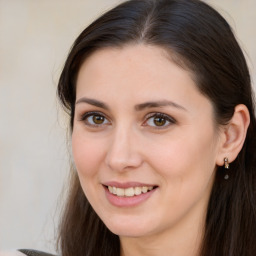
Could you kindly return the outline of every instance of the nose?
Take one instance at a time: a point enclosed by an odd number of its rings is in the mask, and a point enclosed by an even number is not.
[[[110,146],[106,156],[106,163],[109,168],[115,171],[123,172],[129,170],[138,168],[142,164],[143,160],[142,156],[139,151],[139,144],[138,137],[132,129],[124,128],[120,128],[113,132],[113,136],[111,137]]]

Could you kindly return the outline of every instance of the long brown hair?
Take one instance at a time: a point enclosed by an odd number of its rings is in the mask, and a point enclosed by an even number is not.
[[[80,67],[87,57],[99,49],[107,47],[121,47],[128,44],[141,43],[159,46],[170,52],[173,59],[180,66],[191,71],[194,75],[196,83],[201,93],[211,101],[214,107],[216,124],[226,124],[233,115],[235,106],[239,104],[246,105],[250,113],[251,121],[245,142],[241,151],[230,167],[230,179],[225,181],[222,167],[218,167],[208,207],[204,238],[202,244],[200,256],[251,256],[256,254],[256,203],[255,198],[256,164],[256,138],[255,134],[256,126],[252,88],[248,68],[243,54],[229,25],[221,15],[208,5],[198,0],[132,0],[121,4],[103,15],[95,21],[82,32],[76,40],[68,56],[58,84],[58,95],[64,107],[70,116],[70,125],[72,133],[75,106],[76,88],[76,78]],[[76,172],[72,171],[69,195],[60,225],[59,244],[63,256],[118,256],[120,252],[119,237],[110,232],[91,207],[81,188]]]

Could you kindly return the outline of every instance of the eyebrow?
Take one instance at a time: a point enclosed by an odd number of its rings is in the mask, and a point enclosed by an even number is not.
[[[139,104],[135,105],[135,110],[137,111],[141,111],[148,108],[154,108],[159,107],[170,106],[179,109],[187,111],[187,109],[180,105],[172,101],[165,100],[161,100],[159,101],[152,101]],[[109,110],[110,108],[108,105],[102,102],[95,99],[94,99],[83,97],[76,101],[76,104],[83,103],[87,103],[94,106],[105,109],[105,110]]]
[[[83,103],[87,103],[91,105],[95,105],[94,106],[108,110],[110,109],[107,104],[104,103],[100,101],[93,99],[83,97],[76,101],[76,104]]]
[[[161,107],[168,106],[175,107],[175,108],[187,111],[187,109],[180,105],[172,101],[164,100],[160,100],[162,101],[153,101],[147,102],[140,104],[136,105],[135,108],[138,111],[145,110],[143,109],[150,108]]]

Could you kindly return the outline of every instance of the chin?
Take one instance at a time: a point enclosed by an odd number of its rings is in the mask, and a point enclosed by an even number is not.
[[[142,237],[148,234],[146,230],[144,228],[143,230],[133,227],[133,228],[131,227],[127,228],[123,227],[125,228],[109,228],[110,231],[115,234],[119,236],[120,237]]]
[[[141,237],[151,233],[151,228],[149,231],[149,227],[153,228],[152,227],[152,225],[140,222],[133,222],[130,220],[128,221],[108,222],[110,221],[105,222],[105,224],[110,231],[115,234],[119,236],[130,237]]]

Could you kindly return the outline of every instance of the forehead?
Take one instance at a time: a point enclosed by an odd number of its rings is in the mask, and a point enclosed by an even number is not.
[[[133,79],[137,81],[143,80],[147,85],[151,85],[155,81],[163,80],[173,74],[173,79],[180,78],[191,80],[192,74],[174,63],[169,52],[162,48],[157,46],[153,46],[142,44],[130,45],[119,48],[104,48],[96,51],[87,58],[80,68],[78,75],[77,83],[78,85],[84,82],[91,82],[86,85],[88,88],[92,81],[99,83],[103,79],[104,84],[118,80],[121,87],[120,79],[124,83]],[[175,58],[177,60],[176,55]]]
[[[194,81],[190,72],[184,69],[173,62],[169,54],[161,47],[139,44],[137,45],[130,45],[120,48],[107,48],[99,50],[95,52],[85,60],[79,71],[77,81],[77,98],[82,97],[95,97],[101,100],[111,100],[117,102],[122,100],[131,102],[136,100],[141,102],[151,100],[158,100],[169,99],[178,101],[183,104],[187,105],[192,101],[202,97],[206,99],[199,91]]]

